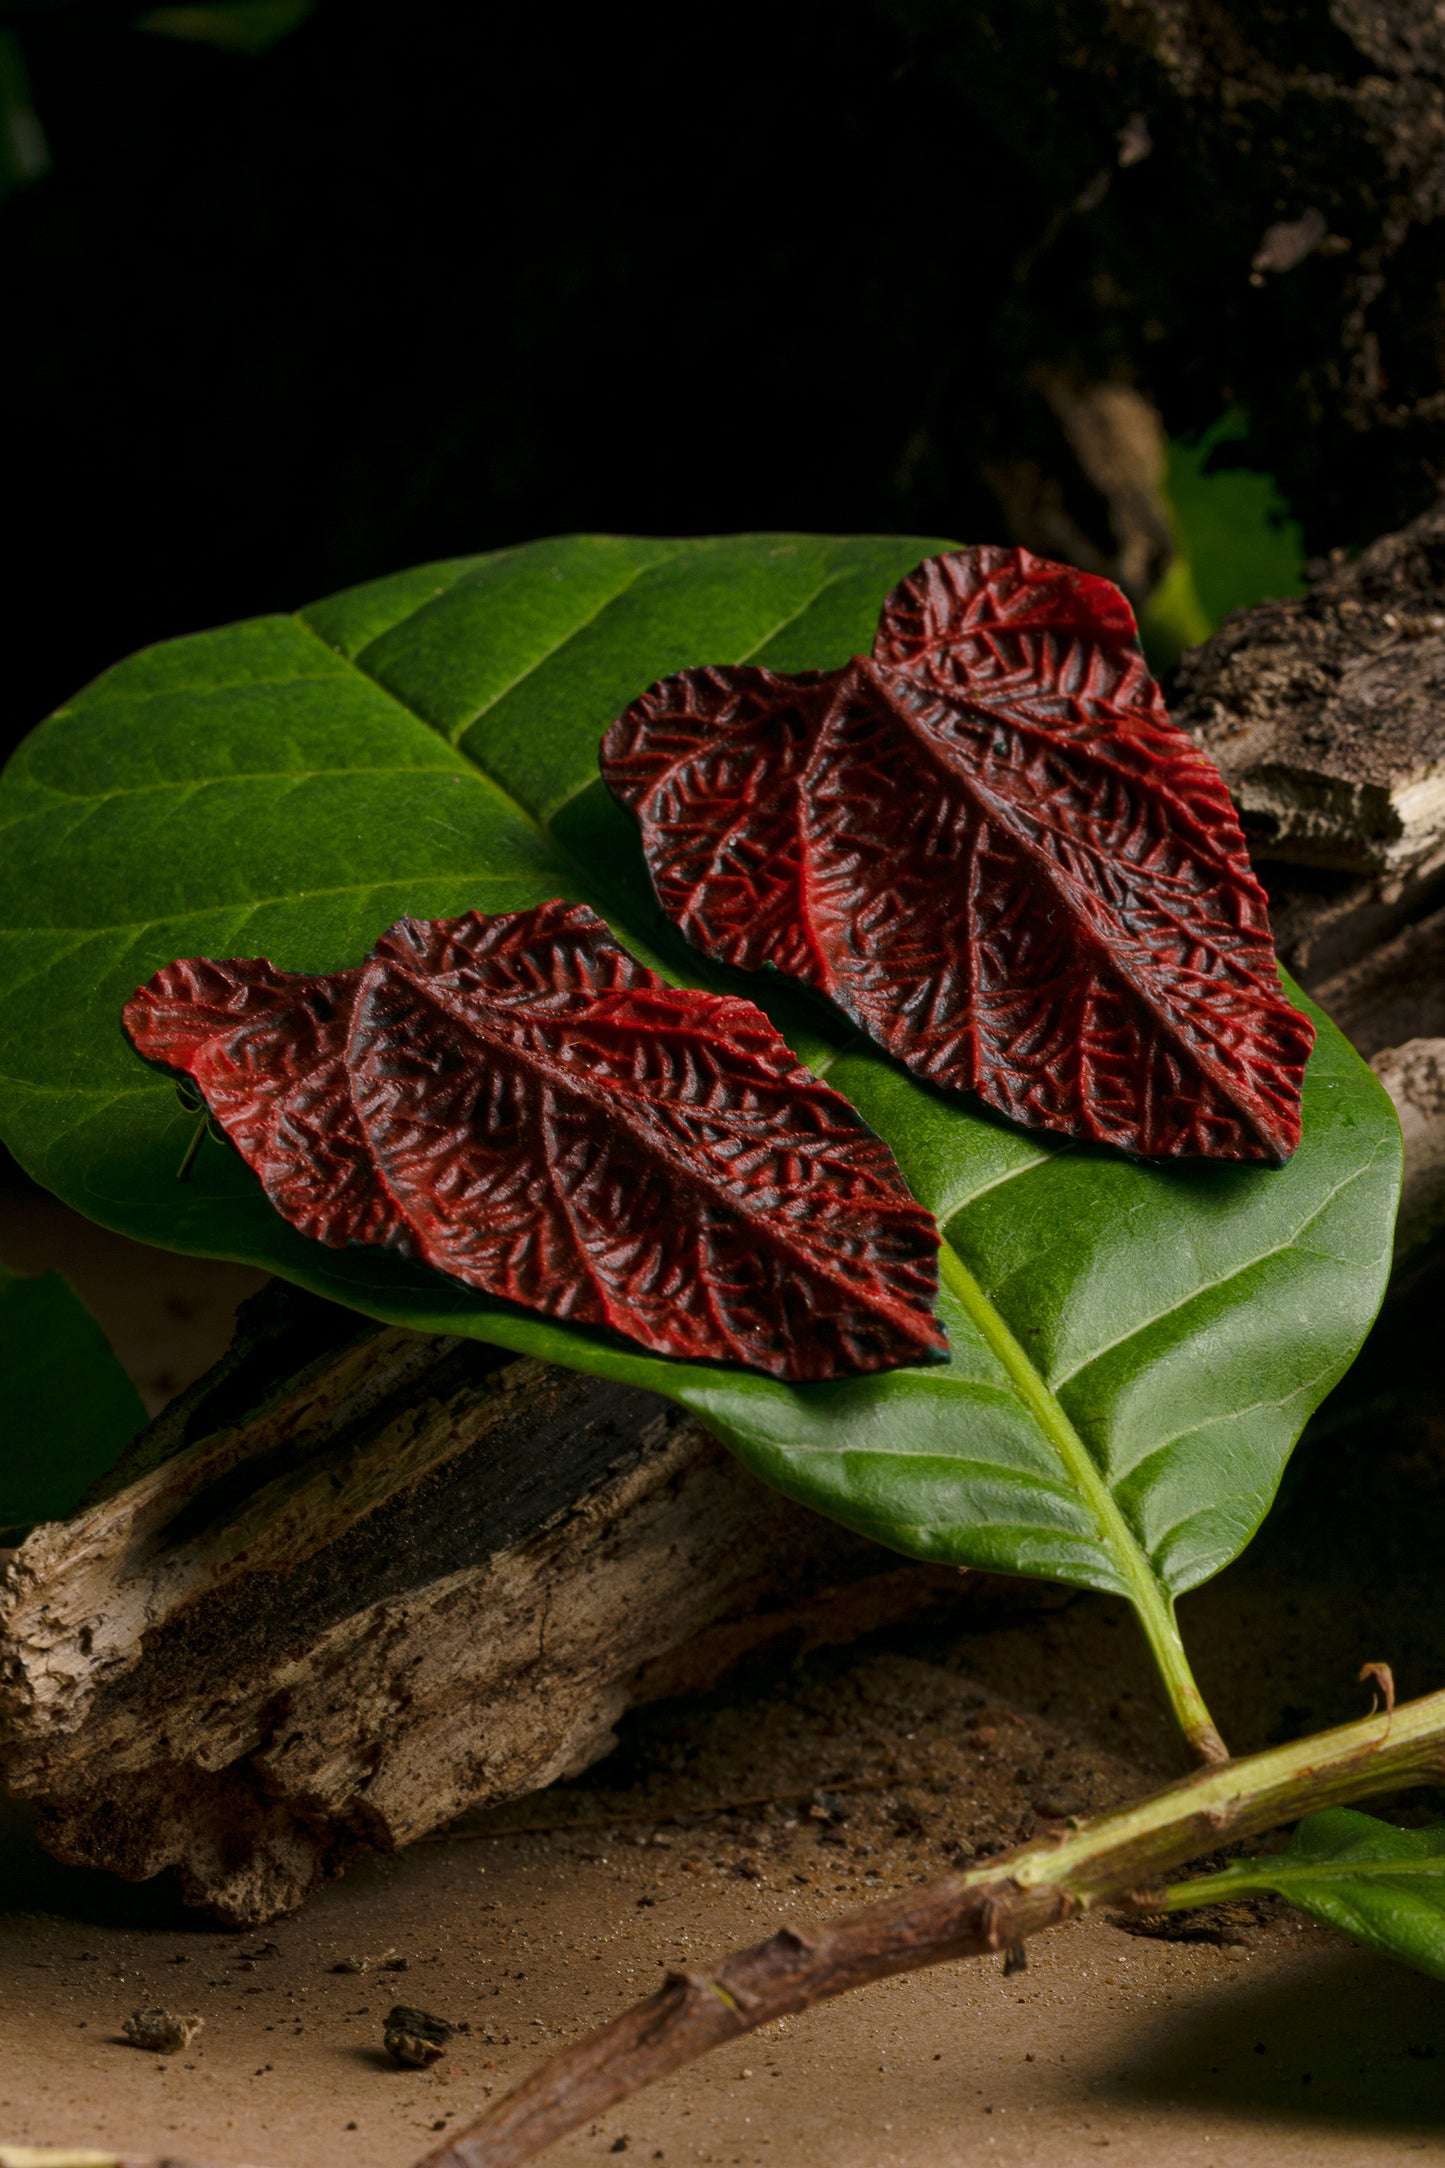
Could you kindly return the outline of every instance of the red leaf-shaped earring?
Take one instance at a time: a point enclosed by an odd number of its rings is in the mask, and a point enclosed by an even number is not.
[[[394,925],[362,967],[320,976],[288,974],[265,962],[178,961],[162,970],[126,1005],[125,1024],[141,1054],[189,1076],[284,1218],[329,1247],[374,1243],[422,1260],[469,1286],[575,1323],[609,1326],[663,1355],[738,1362],[788,1380],[820,1379],[939,1358],[948,1348],[935,1318],[938,1236],[931,1216],[910,1196],[891,1153],[840,1096],[799,1065],[766,1017],[748,1001],[674,988],[630,959],[591,910],[554,901],[522,913]]]
[[[872,654],[836,672],[787,677],[756,667],[687,670],[652,687],[606,733],[601,770],[616,796],[637,815],[652,879],[663,910],[704,953],[747,969],[770,965],[817,988],[917,1075],[948,1089],[968,1089],[1014,1120],[1144,1154],[1283,1161],[1298,1144],[1300,1089],[1314,1030],[1282,995],[1265,907],[1230,800],[1212,763],[1170,719],[1137,648],[1129,605],[1111,584],[1011,549],[962,550],[925,562],[887,598]]]

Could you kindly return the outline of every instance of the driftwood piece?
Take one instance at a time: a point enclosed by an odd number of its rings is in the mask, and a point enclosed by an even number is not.
[[[1401,881],[1445,866],[1445,503],[1396,534],[1380,537],[1351,562],[1331,566],[1304,597],[1268,602],[1233,616],[1216,637],[1181,662],[1175,712],[1217,762],[1240,809],[1253,849],[1266,858]]]
[[[1400,1118],[1405,1148],[1405,1170],[1397,1232],[1397,1256],[1416,1256],[1445,1231],[1445,1037],[1421,1038],[1391,1047],[1376,1057],[1372,1065],[1392,1097]]]
[[[1406,1141],[1406,1177],[1397,1237],[1397,1259],[1411,1259],[1411,1272],[1445,1225],[1445,919],[1445,505],[1434,509],[1346,561],[1342,552],[1321,570],[1305,597],[1267,602],[1231,617],[1217,637],[1183,658],[1174,689],[1174,713],[1218,763],[1239,809],[1256,865],[1269,891],[1272,924],[1281,957],[1375,1068],[1398,1108]]]
[[[84,1512],[41,1528],[7,1557],[0,1608],[0,1769],[12,1790],[33,1800],[42,1841],[61,1858],[141,1879],[173,1867],[186,1897],[238,1926],[271,1919],[363,1849],[400,1847],[472,1806],[509,1799],[586,1765],[612,1743],[612,1724],[631,1703],[713,1683],[739,1656],[765,1642],[836,1639],[961,1594],[960,1574],[914,1566],[768,1493],[688,1418],[657,1397],[460,1341],[395,1332],[276,1287],[253,1299],[229,1356],[149,1429]]]

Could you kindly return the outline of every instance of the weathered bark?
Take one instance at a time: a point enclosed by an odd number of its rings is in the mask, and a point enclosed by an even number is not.
[[[186,1897],[241,1925],[274,1917],[363,1848],[401,1846],[473,1805],[511,1798],[584,1766],[611,1743],[613,1722],[630,1703],[709,1684],[761,1642],[843,1637],[961,1593],[959,1574],[914,1566],[768,1493],[693,1423],[659,1398],[461,1341],[404,1334],[275,1288],[254,1299],[231,1354],[144,1435],[85,1512],[37,1531],[7,1559],[0,1616],[0,1769],[12,1789],[34,1801],[41,1837],[58,1856],[140,1879],[174,1867]]]
[[[1272,920],[1281,957],[1376,1068],[1400,1112],[1406,1145],[1406,1179],[1396,1257],[1417,1259],[1445,1226],[1445,653],[1445,505],[1444,501],[1400,531],[1377,539],[1354,560],[1329,564],[1304,597],[1268,602],[1233,616],[1215,638],[1183,659],[1174,689],[1174,712],[1217,762],[1239,807],[1256,863],[1270,891]]]
[[[1380,537],[1353,562],[1333,566],[1304,597],[1267,602],[1233,616],[1215,638],[1185,658],[1179,669],[1175,712],[1217,762],[1238,804],[1255,854],[1267,860],[1372,877],[1380,896],[1416,891],[1445,870],[1445,508],[1444,502],[1400,532]]]
[[[1137,596],[1168,559],[1167,528],[1142,418],[1154,409],[1173,437],[1206,430],[1233,406],[1248,417],[1247,463],[1275,476],[1313,551],[1360,541],[1417,515],[1445,479],[1445,291],[1438,276],[1445,197],[1445,21],[1435,0],[1016,0],[1005,9],[981,0],[890,0],[908,82],[926,85],[957,153],[959,203],[987,206],[964,222],[966,254],[942,312],[932,312],[924,410],[912,424],[895,484],[900,518],[925,532],[983,532],[977,478],[987,482],[1016,540],[1118,577]],[[896,222],[905,255],[925,229],[934,255],[948,244],[926,187]]]
[[[1411,1039],[1376,1056],[1373,1066],[1394,1101],[1400,1118],[1405,1146],[1405,1172],[1397,1234],[1397,1252],[1402,1258],[1420,1254],[1445,1231],[1445,1037]]]

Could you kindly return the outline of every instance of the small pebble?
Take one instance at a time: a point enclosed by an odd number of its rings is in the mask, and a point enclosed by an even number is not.
[[[387,2052],[399,2067],[424,2068],[439,2060],[446,2052],[446,2044],[456,2029],[450,2022],[431,2013],[412,2006],[395,2005],[384,2020],[383,2038]]]
[[[171,2054],[188,2047],[203,2028],[205,2020],[197,2014],[179,2014],[161,2009],[134,2011],[121,2028],[127,2041],[138,2048],[161,2054]]]

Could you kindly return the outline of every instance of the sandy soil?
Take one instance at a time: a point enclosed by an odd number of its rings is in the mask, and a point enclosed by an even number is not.
[[[265,1934],[224,1935],[184,1912],[165,1885],[130,1888],[47,1861],[17,1814],[0,1858],[0,2137],[13,2143],[103,2143],[274,2168],[401,2168],[521,2074],[539,2053],[648,1991],[662,1971],[933,1875],[952,1859],[1000,1847],[1055,1814],[1102,1807],[1176,1773],[1172,1746],[1135,1639],[1117,1605],[1091,1599],[987,1623],[961,1616],[741,1677],[717,1693],[630,1719],[617,1753],[579,1780],[470,1823],[397,1859],[372,1859]],[[1445,1989],[1269,1907],[1208,1922],[1214,1941],[1157,1941],[1096,1918],[1038,1939],[1022,1976],[976,1961],[877,1986],[721,2052],[555,2149],[558,2168],[609,2157],[800,2168],[951,2168],[951,2163],[1132,2161],[1384,2163],[1445,2150]],[[1358,1663],[1388,1656],[1406,1694],[1445,1678],[1435,1553],[1442,1485],[1437,1416],[1398,1404],[1408,1317],[1354,1386],[1355,1415],[1320,1434],[1263,1542],[1183,1610],[1208,1695],[1239,1747],[1359,1712]],[[0,1254],[30,1269],[61,1262],[94,1304],[153,1402],[205,1365],[251,1276],[158,1259],[79,1229],[32,1195],[6,1214]],[[430,2073],[397,2071],[381,2051],[382,2018],[400,2000],[466,2025]],[[192,2050],[163,2058],[124,2045],[119,2028],[130,2011],[160,2005],[206,2018]],[[1406,1817],[1432,1818],[1443,1802],[1415,1799]]]

